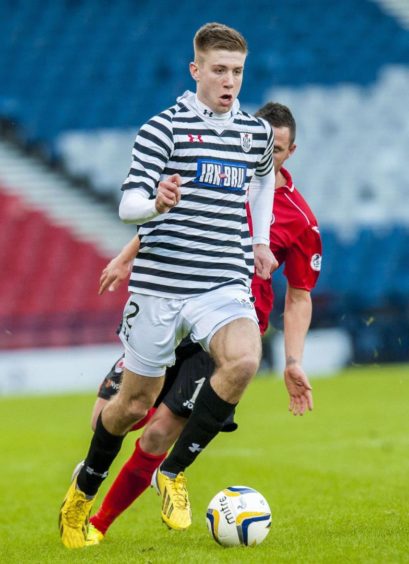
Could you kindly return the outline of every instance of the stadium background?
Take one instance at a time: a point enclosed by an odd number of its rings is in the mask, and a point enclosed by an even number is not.
[[[314,316],[306,353],[307,368],[314,374],[333,371],[345,365],[409,361],[409,176],[406,168],[409,151],[409,4],[405,1],[371,0],[245,1],[221,0],[216,3],[179,1],[129,0],[44,0],[0,0],[0,263],[3,275],[0,280],[0,394],[92,388],[110,365],[119,350],[115,331],[126,297],[126,288],[99,298],[96,293],[101,268],[133,233],[132,227],[122,225],[117,217],[120,186],[129,166],[132,142],[138,127],[153,114],[171,105],[183,90],[194,87],[187,66],[192,57],[192,35],[206,21],[221,21],[242,31],[248,40],[250,52],[240,102],[250,112],[270,99],[290,105],[298,123],[297,152],[287,164],[299,189],[307,198],[320,221],[325,255],[320,280],[313,294]],[[277,297],[270,331],[265,340],[264,368],[280,368],[281,336],[284,278],[278,273],[273,282]]]

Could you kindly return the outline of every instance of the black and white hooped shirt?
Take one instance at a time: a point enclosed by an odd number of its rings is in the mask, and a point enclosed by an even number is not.
[[[273,133],[268,123],[240,110],[237,100],[231,113],[220,119],[199,102],[195,94],[187,92],[171,107],[152,118],[139,130],[133,148],[131,168],[121,190],[142,190],[151,199],[155,199],[157,183],[176,173],[182,177],[181,201],[167,213],[161,214],[139,227],[141,246],[133,266],[129,286],[131,292],[169,297],[183,298],[199,294],[224,285],[233,284],[248,285],[253,266],[251,240],[248,231],[245,204],[247,190],[253,175],[264,176],[273,169]]]

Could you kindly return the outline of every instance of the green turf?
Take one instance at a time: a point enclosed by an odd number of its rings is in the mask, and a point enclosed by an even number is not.
[[[300,419],[287,413],[287,399],[283,383],[279,379],[258,377],[250,387],[238,411],[239,430],[231,435],[221,434],[188,471],[189,489],[195,521],[186,533],[170,532],[160,523],[158,498],[151,489],[113,525],[106,540],[101,546],[73,551],[66,550],[60,543],[57,526],[58,509],[69,483],[72,467],[84,455],[90,438],[89,421],[93,399],[92,395],[0,399],[1,441],[0,520],[0,563],[62,562],[215,563],[221,562],[242,563],[409,563],[409,425],[408,421],[409,367],[372,367],[348,370],[338,377],[314,380],[315,411]],[[219,547],[208,535],[204,517],[207,503],[216,492],[226,486],[241,484],[259,489],[269,501],[273,514],[273,526],[265,542],[260,547],[225,549]],[[105,492],[120,464],[131,451],[133,441],[128,438],[101,493]]]

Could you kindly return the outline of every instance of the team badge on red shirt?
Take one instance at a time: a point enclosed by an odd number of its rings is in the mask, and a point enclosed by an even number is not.
[[[240,133],[241,142],[241,146],[244,152],[248,153],[251,149],[252,146],[253,136],[251,133]]]
[[[312,256],[310,263],[311,268],[315,271],[320,271],[321,269],[322,256],[319,254],[317,253]]]

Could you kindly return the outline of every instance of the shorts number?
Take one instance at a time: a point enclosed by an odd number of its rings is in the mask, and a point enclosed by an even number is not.
[[[206,379],[207,378],[203,377],[200,379],[195,381],[195,385],[196,383],[197,385],[193,394],[191,398],[183,403],[183,406],[186,407],[191,410],[193,409],[195,402],[196,399]]]
[[[130,301],[127,307],[127,311],[124,314],[123,322],[121,330],[127,341],[129,338],[130,332],[135,318],[139,311],[139,307],[134,301]]]

